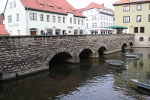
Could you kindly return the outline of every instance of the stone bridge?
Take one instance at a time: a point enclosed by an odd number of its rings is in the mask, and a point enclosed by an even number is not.
[[[50,68],[49,63],[54,62],[62,61],[71,62],[79,62],[81,57],[99,57],[99,55],[104,54],[108,54],[120,51],[123,49],[130,49],[131,46],[134,45],[134,35],[120,35],[113,34],[109,35],[74,35],[54,36],[6,36],[0,37],[0,80],[4,80],[12,78],[16,78],[14,77],[25,75],[43,70],[46,70]]]

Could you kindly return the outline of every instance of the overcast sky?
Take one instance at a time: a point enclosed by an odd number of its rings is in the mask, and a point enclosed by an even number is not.
[[[78,9],[83,8],[87,6],[92,2],[94,2],[98,4],[100,4],[104,3],[104,6],[109,8],[113,9],[113,8],[112,4],[116,2],[116,1],[120,1],[118,0],[65,0],[68,1],[74,8]],[[6,4],[6,0],[0,0],[0,12],[1,14],[4,10],[5,4]]]

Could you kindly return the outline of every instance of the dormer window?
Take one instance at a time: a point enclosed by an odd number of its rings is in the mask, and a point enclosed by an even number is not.
[[[50,10],[51,9],[54,7],[50,6]]]
[[[54,4],[59,8],[57,9],[61,10],[61,6],[55,3]]]
[[[43,4],[40,4],[40,7],[43,7]]]

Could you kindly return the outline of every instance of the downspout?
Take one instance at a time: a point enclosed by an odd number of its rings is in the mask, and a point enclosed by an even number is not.
[[[26,31],[27,31],[26,34],[31,35],[29,34],[29,29],[28,29],[28,13],[27,10],[25,10],[26,11],[26,17],[27,17],[27,20],[26,20],[27,21],[26,24],[27,24],[27,30]],[[28,9],[28,8],[27,8]]]

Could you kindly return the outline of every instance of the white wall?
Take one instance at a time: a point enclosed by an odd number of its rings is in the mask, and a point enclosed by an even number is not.
[[[5,14],[5,29],[10,33],[11,32],[13,33],[9,35],[18,35],[18,29],[20,31],[20,35],[26,35],[26,29],[25,31],[26,24],[24,20],[25,18],[25,9],[20,1],[21,0],[8,0],[8,3],[6,7]],[[8,23],[8,16],[11,15],[12,15],[12,22],[10,23]],[[15,20],[17,19],[17,14],[19,14],[19,21]],[[14,1],[16,1],[16,6],[14,9],[14,3],[13,5]],[[12,8],[10,8],[10,4],[12,1]]]

